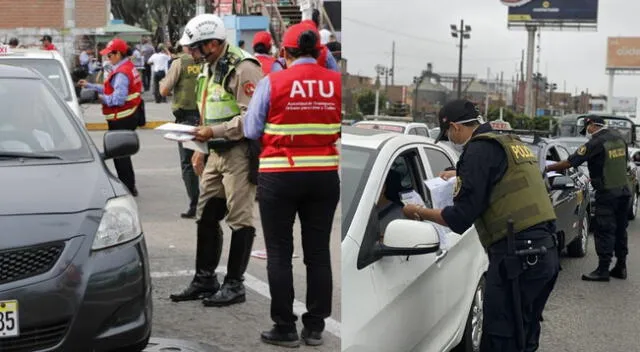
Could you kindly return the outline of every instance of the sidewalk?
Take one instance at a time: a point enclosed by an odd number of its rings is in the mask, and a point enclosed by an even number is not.
[[[164,103],[156,104],[151,92],[143,92],[143,98],[145,102],[146,116],[146,125],[142,129],[152,129],[166,123],[175,121],[171,107],[171,97],[167,98],[168,102]],[[108,129],[107,123],[103,116],[100,104],[84,104],[80,106],[83,113],[83,119],[88,130],[93,131],[100,131]]]

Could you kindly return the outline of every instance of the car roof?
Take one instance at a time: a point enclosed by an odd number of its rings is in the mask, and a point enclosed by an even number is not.
[[[586,137],[558,137],[556,138],[553,139],[559,141],[572,142],[584,142],[588,140]]]
[[[412,124],[424,126],[426,126],[426,124],[417,122],[408,122],[398,121],[376,120],[363,120],[355,123],[354,124],[354,125],[361,124],[368,124],[366,123],[373,124],[385,125],[396,126],[400,126],[405,127]]]
[[[52,51],[30,48],[26,49],[13,49],[7,54],[0,55],[0,59],[13,59],[17,58],[30,59],[52,59],[62,61],[62,56],[56,51]]]
[[[25,67],[3,64],[0,61],[0,78],[12,78],[35,79],[39,79],[41,78],[37,73],[30,69]]]
[[[369,149],[377,149],[386,142],[393,139],[402,139],[409,142],[413,141],[418,142],[433,142],[433,140],[423,136],[411,135],[407,135],[389,131],[368,129],[349,126],[343,126],[342,130],[341,143],[342,146],[351,146]]]

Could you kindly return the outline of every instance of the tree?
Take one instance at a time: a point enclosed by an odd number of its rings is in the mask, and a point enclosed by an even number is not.
[[[153,38],[155,42],[175,42],[179,40],[182,34],[183,28],[190,19],[195,16],[196,10],[195,1],[191,0],[111,0],[111,11],[115,19],[121,19],[127,24],[144,28],[154,33]],[[213,1],[205,1],[205,9],[209,14],[216,9]]]
[[[390,109],[386,112],[391,116],[408,116],[409,114],[410,109],[408,105],[400,102],[395,102],[391,105]]]
[[[373,115],[375,112],[375,92],[370,90],[366,90],[358,95],[357,100],[357,104],[360,111],[363,115]],[[384,110],[386,98],[381,93],[379,96],[379,113],[382,113]]]

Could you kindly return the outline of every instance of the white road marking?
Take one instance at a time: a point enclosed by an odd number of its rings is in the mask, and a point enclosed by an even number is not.
[[[245,278],[244,285],[249,288],[268,299],[271,299],[268,284],[249,274],[245,273],[244,276]],[[162,272],[151,272],[151,278],[185,277],[189,277],[194,275],[194,270],[178,270],[180,271]],[[339,338],[341,337],[341,323],[331,318],[327,318],[325,321],[325,331]],[[293,307],[294,313],[300,317],[306,311],[306,307],[304,303],[294,299]],[[217,272],[226,272],[226,267],[218,267]]]

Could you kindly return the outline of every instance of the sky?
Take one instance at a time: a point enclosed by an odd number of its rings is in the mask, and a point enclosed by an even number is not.
[[[450,24],[460,25],[460,19],[472,27],[471,39],[465,40],[463,56],[463,74],[477,74],[479,79],[486,79],[488,67],[493,77],[503,71],[505,81],[510,81],[519,70],[522,51],[526,53],[527,35],[525,30],[511,30],[507,28],[507,7],[498,0],[342,0],[342,37],[343,57],[348,60],[348,73],[375,77],[375,65],[391,66],[392,41],[395,41],[396,84],[409,84],[431,61],[435,73],[458,73],[458,41],[451,36]],[[549,81],[557,84],[559,93],[563,91],[566,83],[566,91],[572,93],[588,90],[592,94],[607,94],[609,79],[605,72],[607,43],[607,36],[640,36],[640,26],[637,19],[640,14],[640,0],[600,0],[597,31],[586,32],[552,31],[542,31],[540,38],[540,60],[539,69],[534,59],[534,71],[549,76]],[[614,95],[624,97],[640,97],[640,75],[634,76],[615,76]]]

